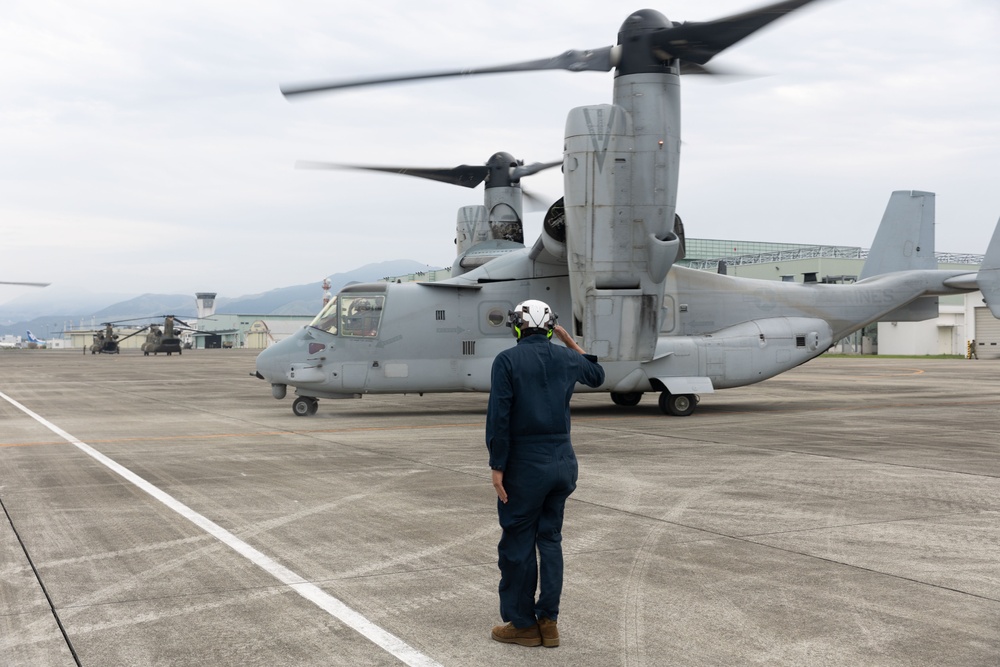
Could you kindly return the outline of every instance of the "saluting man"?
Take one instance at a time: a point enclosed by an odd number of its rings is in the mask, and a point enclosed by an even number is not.
[[[606,377],[595,356],[586,354],[565,329],[556,324],[556,316],[545,302],[529,299],[517,305],[508,320],[518,344],[500,353],[493,362],[486,428],[486,439],[502,534],[498,547],[500,614],[506,625],[494,626],[491,635],[495,641],[529,646],[559,646],[557,621],[563,578],[561,532],[566,501],[577,485],[578,466],[570,438],[570,402],[576,383],[598,388]],[[563,347],[549,343],[553,333],[567,346]]]

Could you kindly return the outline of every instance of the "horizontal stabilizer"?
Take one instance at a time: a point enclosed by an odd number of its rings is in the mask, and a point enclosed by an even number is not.
[[[977,277],[979,288],[983,295],[986,303],[994,317],[1000,319],[1000,220],[997,225]]]
[[[863,279],[888,273],[907,270],[924,270],[937,268],[934,243],[935,193],[916,191],[894,191],[891,196],[867,259],[859,277]]]

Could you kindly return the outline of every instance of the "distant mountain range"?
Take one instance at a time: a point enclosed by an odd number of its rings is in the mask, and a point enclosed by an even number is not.
[[[161,317],[170,313],[179,317],[196,317],[195,295],[161,294],[147,294],[136,296],[118,293],[110,294],[76,293],[54,290],[50,287],[43,292],[24,296],[0,306],[0,335],[24,335],[29,328],[38,337],[50,337],[68,327],[99,325],[104,322]],[[216,297],[216,313],[267,315],[315,315],[323,305],[319,283],[277,288],[264,293],[234,297]],[[393,260],[366,265],[350,271],[330,275],[331,291],[335,293],[348,283],[376,281],[388,276],[401,276],[429,269],[427,265],[411,260]]]

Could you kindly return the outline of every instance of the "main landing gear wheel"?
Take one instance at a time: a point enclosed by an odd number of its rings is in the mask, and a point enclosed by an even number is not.
[[[293,414],[300,417],[314,415],[318,409],[318,399],[311,397],[301,396],[296,398],[292,405]]]
[[[675,395],[665,391],[660,394],[659,401],[660,410],[665,414],[676,416],[688,416],[692,414],[698,401],[696,396],[692,394],[679,394]]]
[[[633,392],[625,393],[611,392],[611,400],[617,405],[627,407],[634,407],[639,403],[642,397],[642,392]]]

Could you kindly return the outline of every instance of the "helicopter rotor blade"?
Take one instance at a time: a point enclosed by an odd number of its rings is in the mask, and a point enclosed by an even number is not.
[[[7,285],[27,286],[36,287],[45,287],[50,285],[50,283],[32,282],[26,282],[4,281],[0,281],[0,284]]]
[[[675,23],[672,27],[660,29],[651,34],[649,43],[657,56],[664,60],[678,58],[691,64],[684,73],[693,74],[715,74],[719,72],[702,67],[717,54],[772,22],[816,0],[783,0],[758,8],[712,21]],[[562,70],[574,72],[587,71],[610,71],[620,64],[622,45],[583,50],[568,50],[555,57],[489,67],[469,68],[382,77],[319,82],[281,86],[280,90],[287,99],[307,94],[361,87],[431,79],[529,71]]]
[[[550,205],[548,202],[532,192],[522,187],[521,190],[522,199],[527,205],[528,210],[532,212],[543,211],[548,209]]]
[[[137,321],[142,320],[147,320],[151,319],[150,315],[145,317],[138,317],[126,319],[116,320],[102,323],[103,326],[112,325],[112,326],[124,323]]]
[[[816,0],[784,0],[775,3],[730,16],[706,22],[687,22],[676,24],[672,27],[659,30],[651,38],[651,42],[657,55],[673,58],[703,66],[717,54],[760,29],[795,10],[811,3]],[[696,72],[699,73],[712,73],[710,69]]]
[[[528,165],[520,165],[512,169],[511,176],[511,181],[516,181],[526,176],[532,175],[553,167],[560,166],[563,164],[563,160],[561,160],[544,163],[535,163]]]
[[[146,325],[148,326],[143,327],[132,333],[118,339],[119,344],[125,340],[134,336],[150,328],[150,325]]]
[[[609,46],[591,50],[569,50],[555,57],[491,67],[473,68],[377,78],[321,82],[306,84],[281,86],[281,92],[287,98],[312,93],[358,87],[439,78],[528,71],[565,70],[574,72],[585,71],[609,71],[616,66],[618,58],[618,47]]]
[[[307,161],[297,161],[295,167],[307,169],[333,169],[373,171],[417,177],[461,186],[473,189],[485,180],[489,172],[489,167],[478,165],[463,165],[453,168],[421,168],[378,166],[369,166]]]

